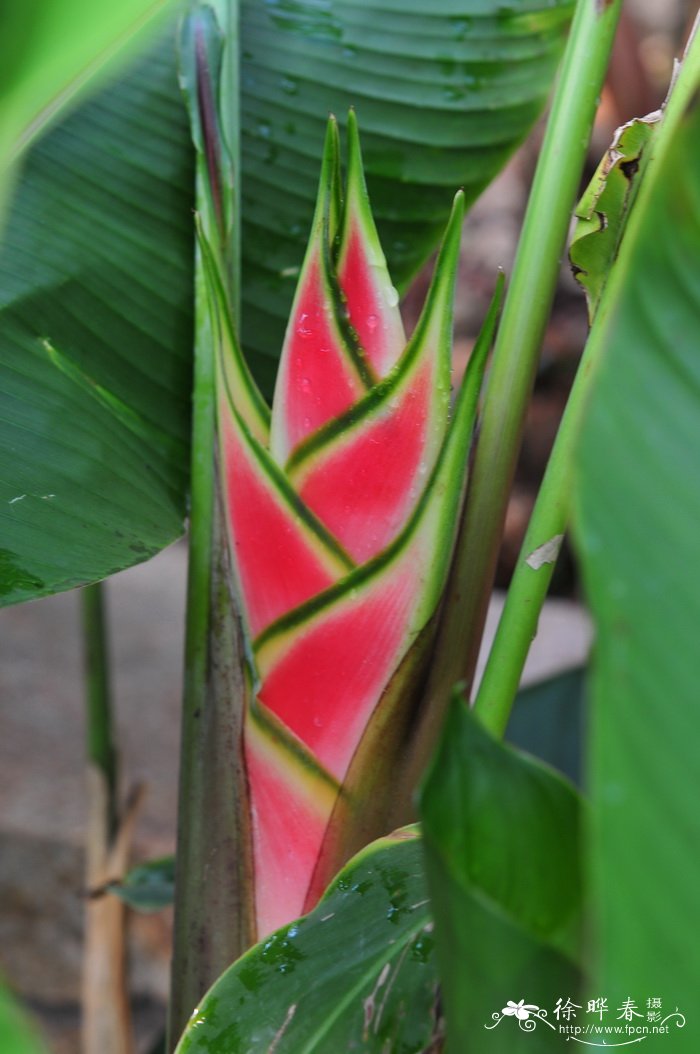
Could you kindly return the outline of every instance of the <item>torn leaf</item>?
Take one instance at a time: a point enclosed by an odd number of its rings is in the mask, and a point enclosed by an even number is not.
[[[575,211],[578,220],[572,238],[569,255],[574,275],[585,291],[588,306],[589,322],[593,320],[611,267],[615,258],[633,200],[639,183],[638,174],[642,154],[653,135],[663,112],[659,110],[641,118],[636,118],[617,129],[612,142],[600,163],[592,180],[581,198]]]

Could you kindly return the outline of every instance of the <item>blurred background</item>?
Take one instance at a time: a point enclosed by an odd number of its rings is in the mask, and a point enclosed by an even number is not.
[[[3,611],[0,621],[0,970],[38,1019],[55,1054],[72,1054],[79,1049],[81,943],[85,901],[83,847],[85,822],[84,735],[79,604],[76,594],[66,594]],[[186,558],[185,543],[178,543],[150,562],[114,577],[107,586],[120,751],[125,789],[143,782],[148,790],[137,820],[132,854],[135,862],[174,851]],[[509,508],[497,579],[499,590],[506,588],[586,334],[585,301],[564,263],[528,420],[519,470]],[[659,107],[665,94],[674,58],[689,28],[696,4],[683,0],[627,0],[584,182],[590,178],[617,125]],[[463,368],[487,306],[498,268],[510,270],[541,133],[541,127],[472,209],[465,227],[456,311],[455,366]],[[528,683],[583,665],[590,642],[590,627],[581,603],[576,568],[569,549],[564,548],[527,672]],[[129,915],[132,996],[140,1053],[151,1050],[162,1030],[167,993],[171,918],[168,909],[152,915]],[[429,270],[417,280],[404,305],[409,328],[427,289]],[[487,632],[493,632],[500,601],[495,596]]]

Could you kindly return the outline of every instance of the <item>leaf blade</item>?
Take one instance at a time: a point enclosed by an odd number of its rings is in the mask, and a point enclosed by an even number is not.
[[[180,107],[171,90],[175,81],[168,34],[119,86],[102,92],[45,137],[31,153],[0,254],[1,365],[2,399],[0,406],[0,513],[4,543],[15,569],[2,581],[3,603],[12,603],[93,581],[145,559],[182,534],[187,466],[191,329],[189,300],[191,235],[188,217],[191,168]],[[46,343],[57,352],[52,362]],[[82,188],[78,202],[71,188]]]
[[[341,116],[356,106],[363,130],[364,159],[370,196],[393,282],[401,292],[425,260],[445,228],[455,186],[464,186],[469,206],[521,140],[543,106],[561,49],[572,5],[528,2],[509,14],[491,0],[470,5],[469,12],[456,12],[450,3],[435,6],[370,4],[354,0],[326,9],[304,0],[291,7],[247,1],[243,6],[242,68],[245,81],[242,124],[243,146],[244,252],[248,277],[244,295],[243,341],[259,378],[268,389],[286,320],[315,195],[316,161],[324,133],[322,115],[330,111]]]
[[[592,730],[589,767],[594,818],[590,840],[597,974],[622,999],[630,994],[619,986],[644,986],[683,1011],[690,1007],[698,976],[696,960],[678,955],[698,915],[695,868],[688,867],[687,847],[696,836],[697,819],[689,792],[700,779],[693,743],[696,723],[695,650],[691,629],[698,606],[697,541],[693,525],[698,512],[697,489],[688,485],[696,473],[698,448],[697,416],[699,383],[695,345],[700,313],[700,290],[695,263],[700,237],[697,85],[700,81],[700,46],[696,32],[669,100],[608,289],[590,339],[601,341],[602,355],[579,448],[575,523],[587,591],[598,633],[592,687]],[[692,1050],[693,1040],[685,1029],[674,1036],[679,1050]],[[645,918],[643,942],[635,926],[641,912]],[[613,400],[613,390],[624,382],[624,399]],[[648,852],[648,840],[653,830],[654,852]]]
[[[448,1051],[461,1051],[488,1027],[490,1036],[481,1039],[485,1049],[501,1052],[532,1049],[532,1036],[510,1027],[502,1008],[519,998],[548,1014],[565,988],[575,998],[577,971],[569,956],[575,937],[581,890],[579,801],[573,789],[557,774],[536,761],[496,742],[472,715],[456,692],[439,746],[422,787],[420,798],[428,879],[435,908],[437,950],[447,1019]],[[559,1035],[533,1020],[538,1050],[556,1049]]]
[[[409,1054],[417,1054],[428,1047],[435,1032],[435,982],[429,912],[421,866],[419,840],[408,829],[371,845],[345,867],[314,912],[274,934],[231,967],[204,998],[178,1046],[178,1054],[231,1054],[275,1050],[276,1054],[317,1054],[330,1050],[359,1049],[378,1054],[390,1045]],[[260,1016],[260,997],[265,997],[266,1015]]]

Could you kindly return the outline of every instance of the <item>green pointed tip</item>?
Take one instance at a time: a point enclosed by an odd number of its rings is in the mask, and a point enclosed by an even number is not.
[[[340,148],[338,125],[336,117],[331,112],[327,123],[322,156],[322,162],[313,228],[316,232],[319,227],[326,230],[329,245],[332,242],[337,232],[341,207]]]
[[[354,108],[350,108],[348,112],[347,125],[348,149],[348,158],[355,157],[361,159],[361,155],[358,120]]]
[[[461,235],[465,212],[465,195],[460,189],[455,196],[448,221],[439,250],[426,303],[426,308],[431,300],[436,297],[452,301],[461,245]]]
[[[366,183],[360,140],[358,120],[355,111],[351,108],[348,113],[347,128],[347,199],[356,195],[358,203],[371,221],[372,219]]]
[[[371,207],[365,175],[365,171],[361,147],[358,121],[354,108],[348,111],[347,130],[347,166],[345,211],[341,225],[342,232],[341,243],[347,238],[353,213],[361,222],[366,242],[372,247],[372,253],[376,260],[383,260],[386,267],[384,254],[379,237]],[[387,282],[389,277],[387,271]]]
[[[443,247],[456,240],[458,250],[461,239],[461,231],[465,216],[465,195],[463,190],[459,189],[455,195],[453,202],[451,211],[443,241]]]
[[[338,122],[336,116],[331,112],[328,116],[324,141],[323,159],[330,157],[334,160],[339,154],[339,137]]]
[[[443,338],[451,347],[451,334],[454,291],[461,244],[461,234],[465,208],[465,199],[462,191],[458,191],[453,203],[452,209],[434,268],[432,279],[420,319],[416,328],[416,333],[422,332],[436,315],[440,315]]]

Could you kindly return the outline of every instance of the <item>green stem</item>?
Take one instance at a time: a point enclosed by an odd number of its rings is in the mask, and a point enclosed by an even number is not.
[[[102,775],[107,793],[107,828],[110,839],[115,833],[118,821],[117,784],[117,755],[114,732],[109,669],[109,658],[104,590],[102,582],[85,587],[81,592],[81,612],[83,629],[87,736],[86,746],[88,762],[96,767]]]
[[[454,573],[446,599],[444,620],[436,660],[438,672],[432,694],[447,699],[452,685],[462,677],[470,686],[477,659],[511,485],[519,451],[525,415],[537,367],[539,352],[556,286],[569,223],[622,1],[579,0],[559,76],[497,337]]]
[[[474,703],[474,709],[486,726],[496,735],[501,736],[505,732],[531,643],[536,635],[540,612],[549,587],[559,550],[569,519],[574,449],[591,384],[595,355],[594,345],[589,344],[584,353],[559,429],[513,575],[486,666]]]
[[[205,276],[198,255],[195,276],[195,351],[191,467],[191,492],[184,687],[180,771],[174,934],[168,1049],[173,1049],[194,1007],[219,974],[251,943],[252,931],[244,781],[240,751],[244,687],[242,650],[235,606],[230,594],[225,535],[216,492],[216,441],[215,338],[208,312]],[[205,91],[221,88],[214,115],[207,113],[207,133],[218,136],[218,216],[214,204],[205,151],[197,157],[197,208],[207,235],[223,254],[235,304],[240,289],[237,217],[237,181],[232,178],[238,170],[238,0],[214,0],[208,5],[195,3],[194,8],[211,7],[225,36],[220,85],[214,79],[205,85]],[[199,103],[209,108],[212,95]]]
[[[171,992],[169,1010],[169,1050],[173,1049],[189,1015],[199,997],[197,949],[188,947],[192,932],[198,930],[203,906],[198,902],[202,892],[197,888],[201,850],[199,827],[202,822],[203,777],[202,770],[201,715],[207,704],[214,479],[214,377],[211,339],[203,309],[201,268],[196,272],[196,331],[194,364],[188,568],[185,638],[185,664],[181,729],[175,903]]]
[[[98,583],[81,589],[81,612],[83,633],[86,707],[87,805],[85,848],[87,890],[100,889],[107,880],[119,876],[128,864],[129,828],[118,798],[118,756],[115,744],[105,594],[104,584]],[[111,897],[86,900],[83,956],[81,1045],[86,1054],[126,1054],[134,1049],[128,993],[124,906]]]
[[[625,277],[621,250],[607,280],[529,524],[474,706],[483,723],[498,736],[505,732],[531,642],[536,634],[539,615],[552,576],[556,557],[536,568],[532,566],[533,554],[565,531],[568,523],[573,485],[575,448],[598,365],[605,350],[608,321]],[[646,197],[651,193],[654,176],[645,177],[646,170],[655,154],[662,156],[665,142],[672,135],[688,104],[694,85],[693,78],[680,76],[670,96],[659,131],[642,156],[636,182],[640,189],[623,236],[622,246],[635,237],[634,231],[644,213]],[[697,62],[700,49],[695,38],[693,59]]]

